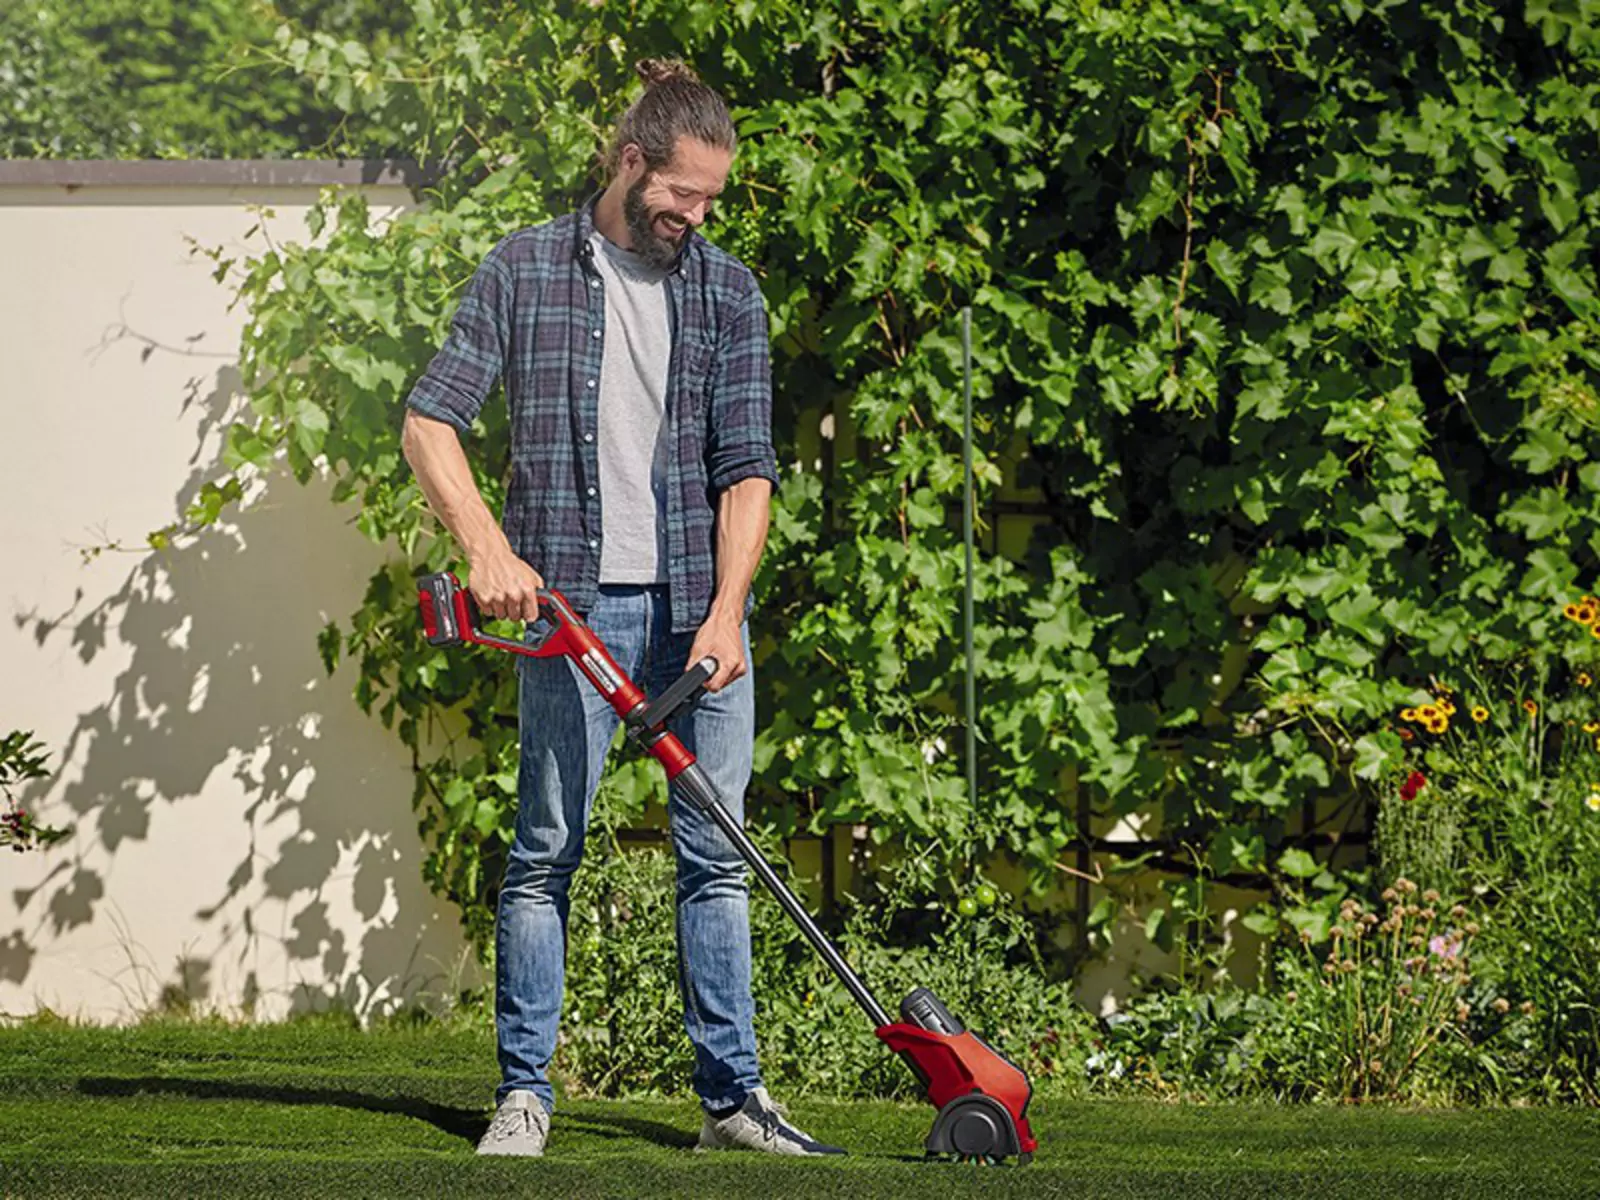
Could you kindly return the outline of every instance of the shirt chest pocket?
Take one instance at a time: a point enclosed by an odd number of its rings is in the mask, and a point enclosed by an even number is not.
[[[677,349],[675,417],[680,421],[700,422],[705,419],[712,388],[712,378],[715,360],[715,349],[711,343],[691,338],[682,342]]]

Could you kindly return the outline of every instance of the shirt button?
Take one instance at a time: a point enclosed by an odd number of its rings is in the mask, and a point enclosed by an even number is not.
[[[589,379],[586,383],[586,387],[591,390],[595,389],[597,385],[597,381],[593,379]]]
[[[599,339],[602,335],[602,331],[597,328],[592,331],[592,338]]]
[[[599,545],[599,541],[596,539],[591,539],[589,543],[591,549],[598,549]]]
[[[587,443],[592,443],[594,440],[594,435],[591,433],[584,433],[584,441]]]
[[[588,496],[592,497],[597,494],[597,489],[593,486],[589,486],[586,490]]]
[[[591,280],[591,288],[598,288],[601,286],[601,282],[597,279],[593,279],[595,280]]]

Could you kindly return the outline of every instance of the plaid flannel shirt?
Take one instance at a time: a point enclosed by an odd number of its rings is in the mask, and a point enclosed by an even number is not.
[[[470,428],[497,379],[503,379],[511,421],[511,465],[503,525],[512,549],[583,613],[598,599],[602,527],[598,448],[598,398],[605,332],[604,283],[592,260],[593,199],[581,211],[511,234],[490,252],[467,285],[447,339],[407,398],[409,407],[464,431]],[[757,476],[778,483],[771,434],[771,389],[767,319],[759,286],[748,268],[692,231],[666,279],[672,346],[664,405],[669,449],[666,514],[667,571],[673,631],[691,632],[705,620],[715,589],[714,534],[716,496],[734,483]]]

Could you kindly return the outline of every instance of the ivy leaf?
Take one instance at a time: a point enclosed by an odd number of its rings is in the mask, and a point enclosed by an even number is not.
[[[244,423],[237,423],[228,428],[223,454],[223,464],[232,472],[245,465],[262,468],[269,462],[273,452],[272,444],[253,427]]]
[[[303,401],[297,409],[293,432],[293,443],[305,456],[308,460],[314,458],[322,450],[329,427],[328,415],[311,401]]]
[[[1335,219],[1319,227],[1310,244],[1310,254],[1325,271],[1331,272],[1347,270],[1356,251],[1361,243],[1348,229],[1342,220]]]
[[[1357,778],[1376,781],[1393,763],[1398,747],[1398,740],[1392,733],[1379,737],[1368,733],[1357,740],[1354,747],[1354,759],[1352,770]]]
[[[1580,458],[1579,450],[1557,431],[1548,427],[1535,427],[1527,430],[1525,441],[1511,453],[1511,460],[1522,464],[1530,473],[1542,475],[1552,472],[1563,462]]]
[[[945,519],[945,509],[931,488],[922,487],[914,490],[907,498],[906,510],[908,522],[915,528],[924,529],[943,524]]]
[[[1554,293],[1564,302],[1574,315],[1582,319],[1594,319],[1600,312],[1595,293],[1586,280],[1574,270],[1548,265],[1544,272],[1545,281]]]
[[[1279,869],[1290,876],[1303,879],[1312,877],[1320,872],[1322,868],[1308,852],[1299,848],[1292,848],[1283,852],[1279,859]]]
[[[1571,509],[1561,492],[1553,488],[1543,488],[1519,497],[1501,512],[1500,523],[1507,527],[1520,530],[1531,540],[1544,540],[1566,528],[1571,519]]]
[[[1245,928],[1263,938],[1273,937],[1277,933],[1279,922],[1276,911],[1268,906],[1263,905],[1255,908],[1241,917],[1240,924]]]
[[[1324,943],[1331,933],[1332,923],[1328,914],[1320,909],[1301,907],[1294,907],[1283,911],[1283,918],[1297,933],[1307,935],[1313,945]]]
[[[1378,596],[1370,591],[1356,591],[1339,598],[1328,606],[1328,616],[1335,623],[1354,632],[1375,645],[1382,645],[1388,640],[1381,613],[1381,602]]]
[[[1117,911],[1117,904],[1113,897],[1105,896],[1098,901],[1090,912],[1087,919],[1086,924],[1089,929],[1099,929],[1109,924],[1115,916]]]
[[[1173,943],[1173,924],[1166,909],[1159,908],[1153,910],[1148,914],[1144,929],[1147,939],[1163,951],[1171,951]]]
[[[1224,241],[1215,240],[1208,243],[1204,252],[1206,261],[1218,280],[1236,297],[1243,282],[1244,264],[1243,257]]]
[[[1291,287],[1291,278],[1287,269],[1281,262],[1267,261],[1259,264],[1251,279],[1249,297],[1250,301],[1278,314],[1287,315],[1293,311],[1295,302]]]
[[[1520,590],[1523,594],[1554,601],[1565,599],[1571,592],[1577,569],[1568,554],[1555,548],[1545,547],[1535,551],[1527,557],[1528,568],[1524,575]]]
[[[1219,829],[1213,837],[1209,857],[1212,869],[1222,875],[1237,870],[1259,870],[1265,863],[1265,840],[1260,831],[1242,824],[1232,824]]]

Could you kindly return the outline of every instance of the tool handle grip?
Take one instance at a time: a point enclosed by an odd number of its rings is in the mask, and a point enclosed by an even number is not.
[[[581,623],[564,596],[552,589],[538,589],[539,616],[529,624],[535,636],[527,643],[483,633],[480,628],[481,614],[471,593],[461,585],[454,573],[446,571],[420,577],[417,581],[418,596],[425,634],[430,644],[443,647],[471,643],[534,657],[545,657],[564,652],[552,639],[562,628]]]
[[[658,697],[649,702],[638,723],[644,729],[653,731],[663,728],[674,719],[697,704],[705,686],[718,670],[718,660],[713,656],[707,655],[691,666]]]

